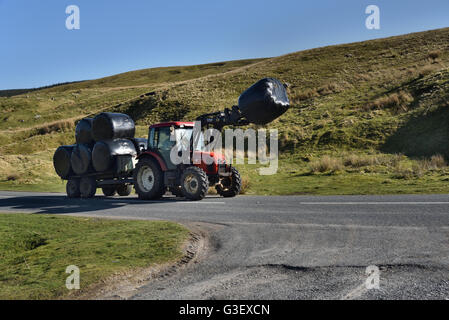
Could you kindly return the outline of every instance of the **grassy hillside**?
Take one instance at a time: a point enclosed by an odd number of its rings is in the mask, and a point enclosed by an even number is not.
[[[69,84],[26,93],[18,96],[0,98],[0,189],[44,188],[48,190],[61,190],[64,185],[53,172],[51,158],[55,148],[61,143],[73,143],[74,122],[84,116],[106,110],[129,113],[139,125],[139,134],[145,137],[147,124],[169,120],[190,120],[203,113],[221,109],[235,104],[240,93],[258,79],[269,76],[276,77],[289,84],[289,95],[293,106],[288,112],[267,127],[279,129],[281,158],[279,174],[267,177],[257,175],[257,166],[249,165],[239,166],[243,173],[246,193],[279,194],[324,194],[449,192],[448,178],[449,140],[449,28],[383,39],[312,49],[273,58],[226,62],[198,66],[161,68],[136,71],[96,80]]]

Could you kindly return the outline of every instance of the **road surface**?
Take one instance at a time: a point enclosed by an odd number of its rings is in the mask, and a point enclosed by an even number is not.
[[[230,199],[211,197],[199,202],[192,202],[174,198],[167,198],[161,201],[140,201],[135,196],[107,199],[103,197],[87,200],[71,200],[60,194],[9,192],[0,192],[0,212],[25,212],[169,220],[198,226],[209,232],[209,248],[206,257],[172,275],[152,281],[135,292],[132,299],[449,299],[449,195],[359,196],[329,196],[325,197],[309,196],[241,196]],[[368,265],[379,268],[379,289],[375,288],[377,276],[373,273],[370,287],[365,285]]]

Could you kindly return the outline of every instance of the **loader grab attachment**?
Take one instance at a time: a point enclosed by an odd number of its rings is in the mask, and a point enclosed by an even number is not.
[[[202,127],[212,127],[220,131],[226,125],[238,126],[242,126],[250,124],[256,124],[263,125],[273,121],[287,111],[290,106],[290,103],[287,95],[286,86],[276,79],[272,78],[265,78],[257,82],[241,94],[238,100],[238,105],[231,108],[226,108],[222,111],[201,115],[196,120],[201,122]]]

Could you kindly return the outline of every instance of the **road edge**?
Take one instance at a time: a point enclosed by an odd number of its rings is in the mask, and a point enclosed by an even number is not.
[[[124,273],[118,273],[108,277],[100,282],[93,285],[81,294],[76,296],[68,296],[61,298],[64,300],[126,300],[131,298],[138,293],[139,289],[158,279],[163,279],[183,271],[193,264],[197,263],[206,256],[209,248],[209,232],[205,226],[201,223],[178,223],[190,230],[189,236],[182,246],[183,255],[176,261],[158,265],[153,265],[148,267],[135,269]]]

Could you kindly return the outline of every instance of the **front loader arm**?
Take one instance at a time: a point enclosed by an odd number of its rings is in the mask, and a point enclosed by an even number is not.
[[[221,131],[224,126],[232,125],[235,126],[242,126],[247,125],[250,123],[242,114],[238,106],[234,106],[230,109],[225,107],[224,111],[220,111],[212,113],[204,114],[198,117],[196,120],[201,122],[201,128],[214,128]]]
[[[201,115],[196,120],[201,122],[201,126],[207,128],[212,127],[221,131],[223,127],[228,125],[237,126],[242,126],[250,124],[264,125],[269,123],[279,117],[289,109],[290,105],[286,89],[287,85],[276,79],[272,78],[265,78],[260,80],[242,93],[238,100],[238,105],[231,108],[227,108],[222,111]]]

